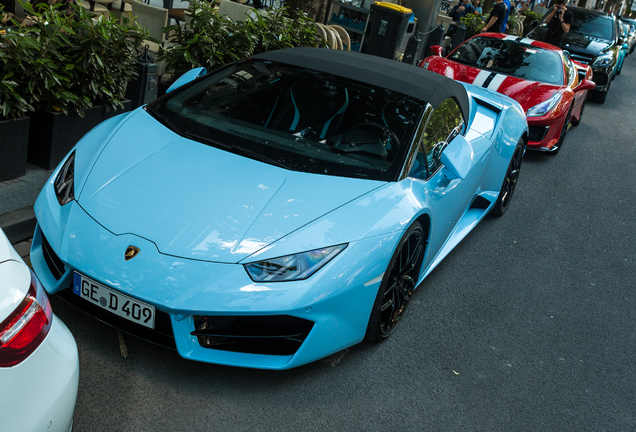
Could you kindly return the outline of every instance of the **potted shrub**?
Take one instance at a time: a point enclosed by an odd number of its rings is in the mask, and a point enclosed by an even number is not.
[[[28,138],[29,130],[29,117],[26,115],[34,110],[28,101],[29,97],[25,93],[26,89],[22,79],[20,65],[15,59],[20,59],[30,54],[29,44],[20,37],[19,32],[5,31],[0,42],[0,89],[0,148],[0,182],[24,175],[26,171]]]
[[[17,91],[18,83],[12,79],[13,73],[6,70],[2,61],[3,50],[0,50],[0,69],[4,70],[0,82],[0,137],[0,182],[24,175],[26,171],[28,138],[29,134],[29,117],[25,115],[31,106],[26,101]]]
[[[131,60],[147,32],[126,20],[122,25],[109,16],[101,16],[94,20],[84,8],[73,4],[73,14],[63,14],[58,11],[59,5],[44,6],[37,12],[25,4],[25,10],[38,18],[38,25],[26,33],[39,57],[34,58],[35,67],[26,73],[32,83],[37,83],[38,88],[31,88],[36,112],[31,119],[28,156],[29,161],[48,169],[54,168],[83,135],[105,119],[130,110],[130,102],[124,99],[127,84],[136,74],[136,66]]]
[[[482,16],[475,14],[468,14],[461,18],[461,22],[465,25],[466,29],[465,40],[466,40],[480,33],[481,29],[486,25],[483,21]]]
[[[208,1],[190,0],[191,19],[186,26],[174,25],[166,28],[165,32],[171,34],[165,48],[161,47],[158,61],[167,61],[166,72],[175,78],[193,68],[202,66],[210,71],[229,63],[252,55],[271,50],[302,46],[325,46],[325,41],[319,37],[314,21],[310,19],[306,13],[300,13],[291,19],[286,8],[272,9],[263,14],[255,13],[253,17],[246,17],[246,21],[234,21],[226,16],[220,16]]]

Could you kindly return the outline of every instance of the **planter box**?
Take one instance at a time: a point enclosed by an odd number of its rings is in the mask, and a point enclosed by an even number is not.
[[[131,110],[131,101],[123,100],[124,109],[111,110],[106,112],[106,106],[97,106],[84,110],[85,117],[81,118],[76,112],[65,114],[48,111],[38,112],[31,117],[31,121],[28,150],[28,161],[46,169],[54,169],[82,137],[101,122],[109,118]]]
[[[19,119],[13,120],[0,121],[0,181],[3,181],[19,177],[26,173],[27,153],[29,134],[29,129],[30,117],[24,117]]]

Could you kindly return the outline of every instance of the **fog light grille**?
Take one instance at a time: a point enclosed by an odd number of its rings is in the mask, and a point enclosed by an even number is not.
[[[528,140],[534,142],[538,142],[542,141],[545,137],[550,128],[549,126],[529,126],[529,133]]]
[[[226,351],[255,354],[278,355],[293,355],[300,347],[313,327],[313,322],[292,316],[278,315],[276,316],[194,316],[195,331],[190,334],[197,336],[199,343],[202,347]]]

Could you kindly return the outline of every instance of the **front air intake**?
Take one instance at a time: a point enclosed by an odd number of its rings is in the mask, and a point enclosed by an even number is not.
[[[195,331],[190,334],[197,336],[199,343],[202,347],[226,351],[255,354],[278,355],[293,355],[300,347],[313,327],[314,322],[291,316],[277,315],[275,316],[194,316]]]

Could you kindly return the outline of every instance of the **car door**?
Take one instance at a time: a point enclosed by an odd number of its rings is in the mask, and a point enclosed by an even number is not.
[[[580,83],[580,79],[578,74],[578,70],[567,56],[562,54],[562,57],[564,65],[565,74],[566,86],[572,90]],[[587,95],[587,91],[579,91],[574,93],[574,100],[572,106],[572,112],[577,112],[578,107],[583,103],[585,98]]]
[[[449,98],[440,104],[432,113],[416,150],[409,177],[412,182],[412,190],[418,200],[431,209],[431,229],[428,251],[424,269],[438,253],[448,238],[469,205],[480,181],[477,173],[471,170],[466,177],[460,178],[449,171],[442,161],[442,155],[446,147],[456,139],[461,140],[465,144],[470,146],[463,137],[466,128],[464,119],[460,108],[455,99]]]

